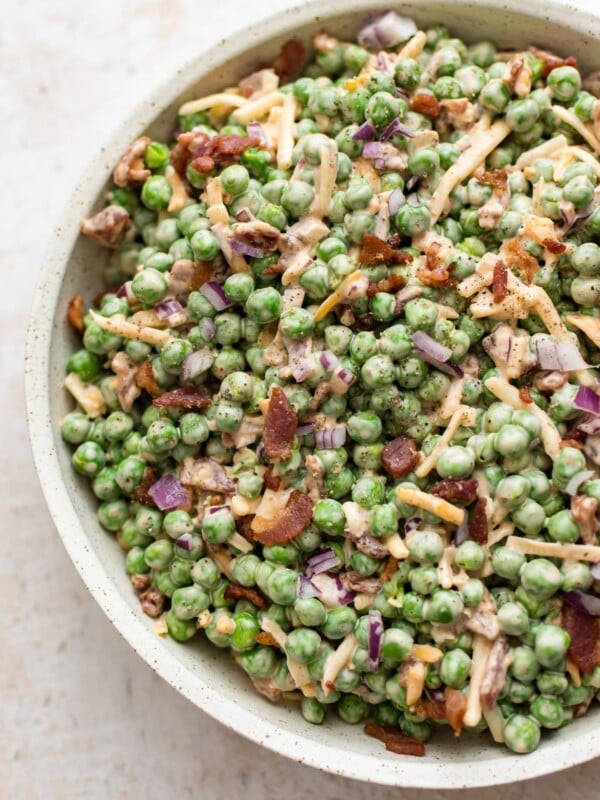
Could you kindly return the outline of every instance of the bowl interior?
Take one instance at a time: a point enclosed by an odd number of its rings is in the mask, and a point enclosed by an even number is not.
[[[89,302],[101,288],[101,273],[108,252],[78,235],[80,220],[102,204],[102,196],[119,155],[134,137],[145,131],[160,139],[169,132],[179,103],[234,83],[258,63],[276,55],[282,42],[294,35],[308,45],[313,34],[323,28],[341,37],[352,38],[364,20],[381,8],[379,2],[334,0],[328,3],[313,3],[283,13],[232,37],[180,70],[152,97],[141,104],[94,161],[74,193],[50,248],[35,299],[28,344],[27,387],[31,439],[36,463],[49,508],[67,549],[90,590],[125,638],[155,670],[198,706],[237,731],[285,755],[332,772],[366,780],[398,785],[439,788],[487,785],[532,777],[569,766],[600,754],[600,711],[596,710],[565,731],[546,737],[538,751],[524,759],[493,745],[487,736],[463,736],[458,745],[450,736],[439,736],[428,745],[426,758],[414,759],[388,754],[379,743],[364,736],[360,730],[332,720],[319,728],[304,722],[296,708],[273,705],[255,693],[247,679],[226,654],[204,641],[185,646],[155,636],[153,621],[143,615],[123,568],[123,553],[95,519],[95,501],[85,482],[71,471],[69,453],[59,437],[59,421],[72,406],[62,387],[66,358],[78,344],[65,323],[67,300],[78,292]],[[401,13],[415,17],[421,27],[441,21],[467,42],[489,37],[502,47],[537,44],[567,55],[576,54],[584,71],[598,65],[599,20],[567,6],[530,0],[527,13],[519,10],[519,2],[423,2],[392,5]]]

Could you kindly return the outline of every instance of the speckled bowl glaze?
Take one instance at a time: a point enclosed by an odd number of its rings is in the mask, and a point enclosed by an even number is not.
[[[27,401],[31,440],[37,469],[50,512],[66,548],[88,588],[114,625],[146,662],[183,695],[226,726],[276,752],[320,769],[357,779],[398,786],[430,788],[478,787],[532,778],[584,762],[600,754],[600,708],[566,729],[545,737],[539,749],[529,756],[514,756],[485,736],[463,736],[459,741],[442,734],[427,746],[427,755],[420,759],[388,754],[380,743],[363,735],[362,730],[332,719],[320,728],[304,722],[297,708],[273,705],[255,693],[246,677],[225,654],[204,641],[185,646],[156,636],[153,621],[143,615],[123,567],[123,554],[110,534],[102,530],[95,517],[95,498],[70,467],[70,455],[60,438],[59,421],[72,405],[61,387],[66,359],[77,344],[64,321],[68,298],[79,292],[89,301],[101,287],[101,269],[108,253],[79,235],[80,220],[102,206],[102,197],[117,159],[133,138],[146,131],[159,139],[166,134],[181,102],[234,83],[260,61],[274,56],[284,41],[294,35],[308,44],[313,34],[324,27],[336,35],[352,39],[363,21],[382,8],[382,0],[320,0],[281,13],[231,36],[183,67],[136,108],[94,160],[73,194],[49,249],[35,297],[28,339],[27,372]],[[402,13],[414,17],[421,26],[442,22],[467,42],[488,37],[501,46],[543,45],[564,54],[576,53],[584,70],[599,66],[600,19],[578,7],[539,0],[474,0],[470,2],[423,0],[404,4],[388,3]]]

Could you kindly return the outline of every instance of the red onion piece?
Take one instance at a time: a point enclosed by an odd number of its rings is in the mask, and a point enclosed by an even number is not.
[[[385,155],[383,147],[381,144],[382,143],[370,141],[365,143],[362,154],[364,158],[369,159],[383,159],[384,155]]]
[[[207,506],[205,513],[212,515],[230,509],[230,506],[227,504],[220,505]]]
[[[600,561],[595,563],[590,566],[590,573],[592,576],[594,580],[600,580]]]
[[[346,440],[346,430],[345,426],[338,426],[315,431],[315,444],[318,449],[336,449],[342,447]]]
[[[231,246],[233,250],[245,256],[256,258],[262,258],[264,255],[264,250],[248,243],[232,237],[231,242]]]
[[[247,133],[248,137],[257,139],[262,145],[267,146],[268,144],[267,138],[263,126],[258,122],[252,122],[247,125]]]
[[[364,141],[368,142],[374,139],[376,135],[376,131],[373,123],[369,120],[360,125],[356,132],[352,136],[351,138],[356,141]]]
[[[251,211],[246,207],[242,207],[236,214],[236,220],[243,222],[248,222],[254,220],[255,218]]]
[[[589,435],[594,435],[600,433],[600,419],[596,416],[592,415],[588,415],[581,421],[577,423],[577,429]]]
[[[312,597],[319,597],[320,593],[318,588],[314,585],[310,579],[304,575],[300,575],[298,579],[298,585],[297,590],[298,596],[303,598]]]
[[[356,380],[356,376],[349,370],[343,367],[337,367],[330,381],[330,385],[335,394],[343,394],[353,385]]]
[[[366,25],[359,31],[357,39],[360,45],[369,51],[386,50],[414,35],[417,31],[417,26],[412,19],[400,16],[393,11],[389,11],[374,21]]]
[[[213,359],[208,349],[204,348],[192,352],[182,361],[181,376],[182,383],[186,384],[191,382],[197,377],[207,371],[213,365]]]
[[[120,286],[116,293],[116,297],[120,298],[127,297],[127,282]]]
[[[296,382],[300,383],[309,377],[314,372],[314,365],[310,353],[312,342],[310,337],[300,340],[284,340],[285,345],[288,352],[289,360],[288,364],[293,377]]]
[[[207,341],[212,341],[216,334],[216,324],[213,319],[208,317],[204,317],[199,321],[198,326],[203,338]]]
[[[331,608],[349,604],[354,601],[355,593],[344,585],[337,574],[331,574],[327,572],[323,572],[313,576],[310,581],[317,589],[319,593],[318,596],[322,601],[326,607]]]
[[[368,613],[368,664],[370,672],[374,672],[378,669],[384,629],[381,613],[379,611],[371,609]]]
[[[575,408],[588,412],[595,416],[600,416],[600,396],[591,388],[586,386],[580,385],[575,396],[573,403]]]
[[[204,295],[216,311],[222,311],[230,307],[232,304],[221,285],[213,281],[209,281],[200,287],[199,291]]]
[[[147,492],[161,511],[172,510],[189,504],[190,498],[188,490],[183,486],[175,475],[171,474],[165,474],[154,483]]]
[[[574,497],[578,492],[580,486],[595,475],[594,470],[582,470],[574,475],[567,484],[565,488],[566,493]]]
[[[405,523],[404,528],[405,534],[411,533],[413,531],[419,529],[423,521],[422,517],[414,516],[407,519]]]
[[[330,351],[324,351],[320,353],[319,359],[322,366],[326,371],[329,371],[336,367],[339,363],[339,359],[335,354]]]
[[[391,192],[388,200],[388,204],[390,216],[395,216],[398,211],[405,203],[405,197],[402,191],[398,187]]]
[[[296,433],[297,436],[306,436],[311,434],[314,432],[315,426],[314,422],[306,422],[308,423],[303,423],[298,426]]]
[[[571,342],[563,342],[557,343],[548,337],[544,337],[537,338],[535,345],[540,368],[546,370],[574,371],[588,368],[587,364],[583,359],[576,345]]]
[[[154,306],[154,309],[157,315],[160,319],[165,320],[173,315],[183,311],[183,306],[174,298],[167,298]]]
[[[395,313],[399,313],[409,301],[422,296],[423,292],[423,288],[415,284],[409,284],[398,291],[395,296],[395,300],[394,309]]]
[[[433,358],[423,351],[415,347],[413,354],[417,357],[433,366],[440,371],[450,376],[455,377],[462,378],[464,374],[463,370],[457,365],[450,362],[439,361]]]
[[[423,331],[418,330],[410,335],[416,348],[437,361],[446,362],[451,358],[452,353],[451,349],[441,344]]]
[[[312,556],[308,559],[308,567],[305,574],[309,577],[316,574],[327,572],[340,566],[340,561],[336,553],[330,548],[329,548]]]
[[[563,600],[581,611],[582,611],[590,616],[600,616],[600,597],[575,590],[568,590],[563,596]]]
[[[395,136],[400,135],[410,139],[414,138],[415,136],[414,132],[401,123],[399,119],[395,119],[384,130],[380,137],[380,141],[386,141]]]
[[[175,545],[184,550],[189,551],[192,549],[193,543],[193,535],[190,533],[185,533],[175,540]]]

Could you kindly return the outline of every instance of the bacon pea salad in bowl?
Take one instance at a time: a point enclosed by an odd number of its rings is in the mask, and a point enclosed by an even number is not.
[[[76,471],[90,480],[100,522],[124,550],[124,568],[158,634],[184,642],[200,636],[229,653],[258,691],[272,701],[295,701],[306,721],[319,725],[331,714],[381,740],[394,753],[420,756],[437,729],[448,726],[461,740],[483,732],[516,753],[533,752],[546,732],[561,729],[586,713],[600,687],[598,503],[600,499],[600,406],[599,387],[600,209],[597,186],[600,175],[600,79],[579,72],[576,58],[541,49],[499,50],[487,39],[468,45],[441,24],[420,29],[391,11],[362,28],[353,42],[318,33],[309,62],[299,41],[285,42],[278,59],[218,92],[184,103],[165,140],[137,137],[116,165],[105,208],[83,221],[82,232],[110,249],[104,290],[89,304],[75,294],[67,314],[82,343],[68,360],[65,386],[78,405],[60,423]]]

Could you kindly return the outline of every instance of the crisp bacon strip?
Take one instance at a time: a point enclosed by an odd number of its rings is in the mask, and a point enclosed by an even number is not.
[[[531,395],[530,387],[526,386],[523,386],[518,388],[519,397],[523,402],[528,403],[532,403],[533,399]]]
[[[389,442],[384,448],[381,454],[381,463],[384,469],[394,478],[399,478],[403,477],[413,470],[419,464],[419,453],[415,442],[408,437],[400,436]]]
[[[447,687],[446,686],[444,692],[445,698],[446,718],[454,732],[455,736],[460,736],[462,729],[463,721],[467,708],[467,697],[460,690]]]
[[[312,519],[313,500],[295,489],[291,494],[286,505],[276,518],[272,519],[260,518],[255,516],[251,524],[251,528],[254,540],[262,544],[270,546],[288,541],[303,531],[310,523]]]
[[[138,387],[145,390],[154,398],[158,397],[161,393],[161,390],[156,381],[150,361],[145,361],[137,368],[135,376],[135,382]]]
[[[404,286],[405,282],[404,277],[393,274],[375,283],[369,283],[367,290],[367,295],[370,299],[379,293],[386,292],[393,293],[400,289]]]
[[[82,295],[78,294],[71,298],[67,307],[67,320],[75,332],[82,336],[84,332],[84,325],[85,307]]]
[[[478,179],[482,182],[493,185],[492,186],[497,190],[498,194],[502,194],[505,190],[508,184],[508,173],[503,169],[496,169],[498,170],[483,171],[482,175],[477,175]]]
[[[225,599],[232,599],[236,600],[242,598],[247,600],[261,610],[265,611],[269,609],[269,604],[265,597],[260,590],[255,587],[246,587],[234,583],[230,583],[225,590],[224,595]]]
[[[253,137],[241,137],[237,135],[218,135],[211,138],[205,133],[201,131],[189,131],[179,135],[170,157],[172,166],[181,177],[185,179],[185,172],[189,163],[198,171],[204,173],[209,172],[218,164],[226,164],[237,163],[242,153],[250,147],[263,147],[261,141]]]
[[[410,103],[411,110],[426,116],[437,117],[441,112],[440,104],[433,94],[419,92],[414,95],[411,100]]]
[[[451,479],[445,479],[438,482],[431,488],[430,493],[452,503],[460,502],[469,505],[477,500],[477,494],[478,482],[474,479],[455,480]]]
[[[210,405],[211,399],[205,388],[201,386],[185,386],[165,393],[153,399],[153,405],[159,407],[174,407],[188,409],[200,409]]]
[[[194,264],[193,272],[190,279],[189,288],[190,291],[198,290],[202,286],[211,279],[213,272],[213,266],[210,262],[200,261]]]
[[[283,82],[289,81],[289,79],[300,71],[304,65],[306,58],[305,48],[302,43],[297,40],[292,39],[287,41],[282,45],[280,53],[273,61],[271,65],[274,70]]]
[[[292,444],[298,425],[298,419],[290,404],[284,391],[279,386],[273,386],[265,418],[263,440],[266,455],[270,459],[280,459],[285,460],[290,459]]]
[[[437,699],[431,696],[428,696],[420,700],[415,709],[415,713],[422,716],[439,721],[446,719],[446,713],[445,702]]]
[[[441,248],[440,243],[434,242],[425,252],[426,257],[424,267],[419,269],[416,276],[423,285],[430,286],[438,288],[444,286],[452,287],[456,285],[457,281],[451,277],[451,272],[455,264],[445,265],[439,255]]]
[[[358,262],[363,265],[373,266],[385,263],[398,264],[405,264],[412,261],[413,256],[409,253],[402,251],[395,250],[389,243],[371,234],[365,234],[362,240],[358,258]]]
[[[395,753],[404,755],[425,756],[425,747],[423,743],[412,737],[405,734],[392,726],[384,725],[372,721],[368,721],[364,727],[364,733],[381,741],[385,744],[387,750]]]
[[[535,47],[530,47],[529,50],[536,58],[543,61],[544,65],[542,69],[541,76],[546,77],[555,69],[562,66],[570,66],[577,67],[577,60],[575,56],[570,56],[564,59],[550,51],[539,49]]]
[[[503,249],[506,266],[511,269],[517,269],[522,276],[525,282],[529,284],[533,283],[536,274],[539,269],[539,263],[533,256],[526,251],[518,239],[509,239],[504,242]]]
[[[568,633],[571,639],[568,655],[573,662],[585,673],[590,674],[600,662],[598,655],[598,641],[600,634],[599,619],[589,615],[570,604],[564,603],[562,607],[562,626]]]
[[[267,470],[263,477],[264,484],[268,490],[269,489],[276,491],[280,488],[281,482],[280,476],[274,474],[271,470]]]
[[[478,498],[472,510],[468,525],[468,538],[473,540],[481,544],[486,544],[488,540],[488,523],[486,514],[487,498]]]
[[[264,646],[280,647],[272,634],[266,631],[262,631],[257,635],[255,640],[257,644],[266,645]]]
[[[557,240],[549,238],[542,239],[543,246],[551,253],[557,255],[562,254],[566,249],[566,245],[563,243]]]
[[[149,488],[157,481],[156,472],[153,467],[148,466],[145,471],[142,481],[135,489],[133,495],[133,499],[138,502],[154,507],[156,507],[156,503],[149,493]]]
[[[499,261],[494,265],[493,276],[493,282],[492,286],[494,303],[500,303],[507,297],[507,291],[508,271],[505,264],[501,261]]]
[[[251,527],[252,521],[255,516],[250,514],[248,515],[244,515],[237,518],[235,523],[236,525],[236,531],[246,539],[249,541],[254,541],[254,536]]]
[[[390,580],[398,568],[398,561],[394,556],[390,556],[387,560],[384,568],[380,574],[380,578],[382,582],[386,582]]]

